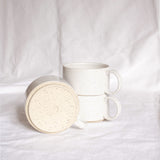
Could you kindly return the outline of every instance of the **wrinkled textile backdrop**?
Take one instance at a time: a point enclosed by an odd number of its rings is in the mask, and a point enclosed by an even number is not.
[[[160,158],[160,44],[159,40],[160,18],[160,5],[159,0],[87,0],[14,0],[0,0],[0,160],[15,160],[20,159],[27,160],[31,159],[38,160],[67,160],[103,160],[107,159],[112,160],[159,160]],[[86,128],[82,130],[73,127],[61,133],[53,135],[41,134],[31,128],[26,119],[24,111],[25,99],[25,90],[28,84],[34,79],[42,75],[46,75],[50,74],[61,75],[62,64],[72,62],[100,62],[108,64],[113,68],[118,70],[122,78],[123,85],[121,90],[117,96],[120,100],[123,108],[121,116],[115,121],[111,122],[104,122],[92,124],[88,124]],[[114,79],[110,84],[114,86]]]

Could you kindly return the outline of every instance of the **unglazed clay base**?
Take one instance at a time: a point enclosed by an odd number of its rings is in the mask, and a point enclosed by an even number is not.
[[[87,123],[98,123],[104,121],[104,118],[103,120],[91,121],[87,121]]]
[[[60,132],[68,128],[76,121],[79,111],[79,107],[78,98],[73,89],[68,85],[62,82],[49,81],[51,82],[46,82],[39,85],[32,90],[29,94],[26,103],[26,105],[25,109],[27,118],[31,125],[37,130],[44,133],[53,133]]]

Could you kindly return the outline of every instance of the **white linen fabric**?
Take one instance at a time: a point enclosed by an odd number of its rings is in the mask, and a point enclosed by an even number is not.
[[[158,0],[120,0],[116,1],[110,0],[42,0],[0,0],[0,160],[32,159],[39,160],[45,159],[48,160],[73,160],[98,160],[106,159],[113,160],[117,159],[122,160],[159,160],[160,154],[160,44],[159,34],[160,24],[160,5]],[[117,96],[120,100],[122,104],[122,114],[116,121],[106,121],[98,123],[88,124],[85,129],[80,130],[73,127],[61,133],[51,135],[39,133],[32,128],[27,121],[24,113],[25,97],[25,90],[28,84],[37,77],[52,74],[61,75],[62,64],[72,62],[100,62],[108,64],[113,68],[118,70],[123,80],[123,88]],[[113,78],[112,84],[115,82]]]

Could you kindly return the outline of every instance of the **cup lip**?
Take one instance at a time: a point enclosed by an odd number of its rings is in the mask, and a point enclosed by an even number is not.
[[[78,62],[76,63],[68,63],[63,65],[63,68],[73,70],[94,70],[105,69],[109,67],[109,65],[103,63],[97,62]],[[85,65],[89,65],[87,66],[91,65],[92,67],[87,67],[89,68],[86,67],[76,67],[76,65],[79,66],[78,65],[82,66]],[[96,67],[93,67],[94,65]],[[74,65],[75,67],[73,67]]]

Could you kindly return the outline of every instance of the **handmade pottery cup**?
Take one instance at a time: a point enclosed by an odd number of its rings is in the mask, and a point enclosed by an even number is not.
[[[95,95],[102,95],[105,93],[109,94],[113,94],[119,91],[121,83],[119,74],[115,70],[111,70],[108,65],[99,63],[70,63],[72,64],[67,64],[63,65],[63,77],[74,89],[78,95],[90,95],[88,96]],[[110,88],[110,74],[114,74],[117,79],[117,88],[115,91],[111,91]]]
[[[37,79],[30,84],[26,91],[26,97],[27,95],[25,110],[26,116],[31,126],[40,132],[47,133],[53,133],[60,132],[68,128],[72,125],[75,124],[77,127],[82,128],[84,127],[84,123],[78,120],[79,110],[79,102],[77,94],[75,92],[71,86],[63,79],[59,77],[53,76],[45,76]]]
[[[108,95],[101,95],[97,96],[78,96],[80,105],[80,108],[79,119],[84,122],[94,122],[101,121],[106,119],[107,120],[113,120],[117,119],[121,111],[121,107],[120,103],[116,98],[107,96]],[[109,107],[110,109],[109,102],[110,100],[114,102],[116,106],[116,112],[114,116],[111,116],[109,112]]]

